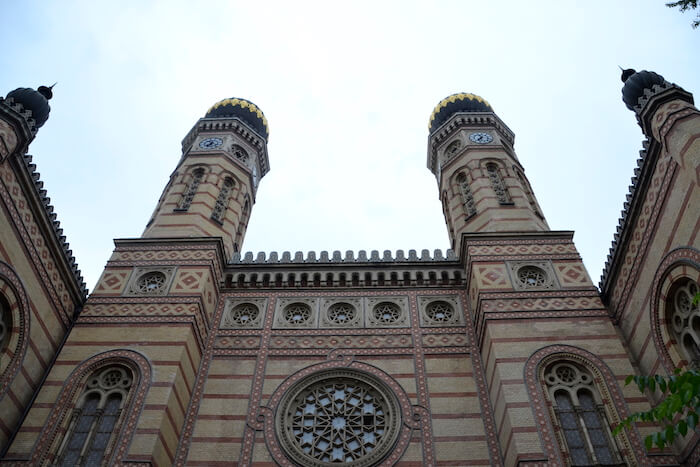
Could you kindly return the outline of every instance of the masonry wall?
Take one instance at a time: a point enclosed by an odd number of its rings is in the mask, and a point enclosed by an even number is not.
[[[6,301],[13,319],[10,339],[0,358],[0,453],[5,450],[34,394],[39,388],[72,323],[74,314],[82,301],[78,287],[67,266],[50,226],[43,204],[34,186],[29,159],[15,154],[7,158],[0,157],[0,253],[0,293]],[[0,126],[6,123],[0,120]]]

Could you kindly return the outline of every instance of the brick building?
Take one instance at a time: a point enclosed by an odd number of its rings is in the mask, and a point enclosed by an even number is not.
[[[19,88],[0,101],[0,463],[10,465],[301,465],[305,466],[436,465],[695,465],[700,459],[699,435],[692,432],[669,450],[646,452],[641,441],[655,426],[642,426],[613,437],[610,428],[632,411],[648,409],[653,400],[622,384],[626,375],[661,373],[700,362],[700,311],[691,302],[699,281],[700,115],[689,93],[652,72],[624,71],[623,101],[635,114],[646,138],[599,288],[592,283],[568,231],[551,231],[513,148],[514,134],[482,97],[464,93],[440,101],[430,117],[427,165],[436,178],[452,248],[447,251],[239,254],[260,181],[269,170],[267,120],[255,104],[235,97],[217,102],[183,139],[181,156],[141,238],[115,240],[115,249],[89,297],[27,148],[49,116],[50,88]]]

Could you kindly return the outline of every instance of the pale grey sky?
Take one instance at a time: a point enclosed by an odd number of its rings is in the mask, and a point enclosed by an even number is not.
[[[433,2],[154,2],[34,1],[1,3],[0,94],[18,87],[57,83],[50,118],[30,148],[88,285],[92,289],[113,247],[112,238],[139,237],[180,154],[180,140],[213,103],[225,97],[245,97],[260,106],[270,123],[269,155],[272,170],[261,182],[243,251],[446,249],[449,245],[435,179],[426,167],[427,125],[432,108],[444,97],[455,92],[472,92],[485,98],[516,135],[515,148],[552,229],[576,231],[575,241],[595,284],[599,279],[643,138],[634,116],[621,102],[618,65],[655,71],[692,92],[700,92],[699,31],[689,26],[694,14],[665,8],[664,1],[563,1]]]

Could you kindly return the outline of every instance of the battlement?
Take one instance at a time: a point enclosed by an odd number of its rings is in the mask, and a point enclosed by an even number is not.
[[[327,251],[321,251],[318,256],[314,251],[308,251],[305,258],[302,251],[295,252],[293,256],[290,251],[284,251],[280,257],[277,251],[270,252],[268,257],[265,252],[258,252],[255,256],[252,251],[243,254],[235,253],[229,265],[244,264],[301,264],[366,263],[418,262],[435,262],[458,261],[457,257],[453,250],[447,249],[444,255],[442,249],[435,249],[431,257],[429,249],[422,249],[419,257],[417,250],[410,249],[407,256],[403,250],[397,250],[393,256],[391,250],[384,250],[381,256],[378,250],[371,250],[368,257],[367,250],[359,250],[356,257],[354,250],[347,250],[343,256],[340,250],[336,250],[331,253]]]

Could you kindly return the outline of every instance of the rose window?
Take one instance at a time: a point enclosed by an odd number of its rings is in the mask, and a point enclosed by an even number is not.
[[[88,389],[110,390],[114,388],[128,389],[131,385],[131,379],[126,370],[125,370],[120,367],[111,367],[94,376],[89,381],[87,385]]]
[[[389,324],[397,322],[401,314],[399,306],[391,302],[381,302],[375,306],[373,311],[374,317],[378,322],[383,323]]]
[[[306,323],[310,321],[311,315],[311,308],[307,304],[301,303],[294,303],[289,305],[284,309],[284,313],[283,315],[286,322],[292,325],[301,325]]]
[[[520,283],[527,288],[532,288],[541,287],[547,285],[548,279],[547,273],[541,268],[534,266],[524,266],[517,270],[517,276]]]
[[[383,459],[396,441],[400,425],[398,404],[394,395],[382,383],[367,375],[349,370],[318,374],[306,378],[289,390],[283,399],[277,412],[278,428],[283,447],[289,456],[303,466],[324,466],[330,464],[340,464],[350,466],[366,466],[375,465]]]
[[[353,321],[357,314],[355,308],[351,305],[347,303],[337,303],[328,308],[328,318],[332,323],[339,324],[346,324]]]
[[[245,150],[238,146],[233,146],[232,151],[235,157],[239,160],[244,163],[247,163],[249,158],[248,154]]]
[[[669,304],[670,316],[670,325],[672,333],[676,340],[680,345],[685,358],[695,367],[700,366],[700,337],[699,333],[700,327],[700,306],[697,304],[693,304],[693,299],[700,289],[697,283],[689,281],[684,286],[677,288],[671,299]]]
[[[255,321],[259,314],[258,308],[254,305],[250,303],[244,303],[238,305],[231,310],[229,322],[240,326],[244,326],[252,324]]]
[[[162,272],[154,271],[155,272],[150,272],[143,275],[138,279],[136,286],[138,291],[145,294],[153,294],[161,292],[164,288],[166,280],[166,276]]]
[[[443,323],[452,321],[454,317],[454,310],[452,306],[448,303],[443,301],[437,301],[429,304],[426,309],[426,314],[428,318],[435,322]]]

